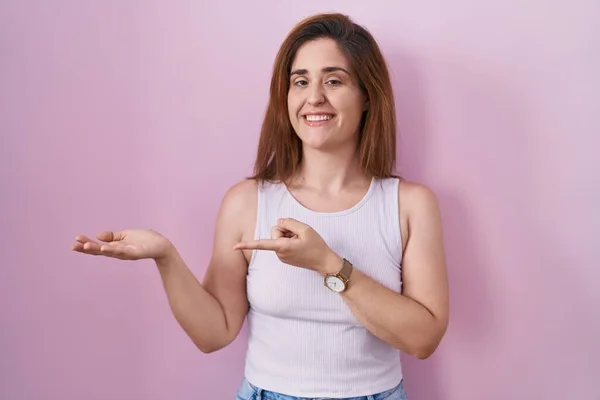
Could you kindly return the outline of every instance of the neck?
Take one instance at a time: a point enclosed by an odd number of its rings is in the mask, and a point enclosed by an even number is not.
[[[369,180],[360,170],[357,156],[354,147],[344,149],[340,149],[334,153],[308,148],[303,148],[303,157],[298,175],[293,180],[293,184],[307,186],[321,192],[338,192],[347,187]]]

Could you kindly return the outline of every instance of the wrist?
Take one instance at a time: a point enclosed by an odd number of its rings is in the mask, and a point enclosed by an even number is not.
[[[344,262],[343,258],[333,251],[332,251],[325,257],[322,268],[319,271],[321,275],[325,276],[329,275],[336,274],[340,271],[343,266],[343,262]]]
[[[177,250],[173,244],[168,240],[165,246],[165,250],[158,256],[154,257],[154,260],[159,268],[164,268],[169,266],[176,262],[179,257]]]

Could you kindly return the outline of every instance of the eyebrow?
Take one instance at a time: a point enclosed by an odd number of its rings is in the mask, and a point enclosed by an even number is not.
[[[328,73],[333,72],[341,71],[345,73],[350,76],[351,75],[346,69],[339,67],[326,67],[322,69],[322,72]],[[308,70],[306,69],[297,69],[293,71],[292,71],[290,75],[290,76],[297,75],[304,75],[308,74]]]

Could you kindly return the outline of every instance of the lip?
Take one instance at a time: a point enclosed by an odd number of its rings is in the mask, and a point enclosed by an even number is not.
[[[301,114],[302,117],[317,115],[330,115],[334,116],[337,114],[330,112],[309,112]]]

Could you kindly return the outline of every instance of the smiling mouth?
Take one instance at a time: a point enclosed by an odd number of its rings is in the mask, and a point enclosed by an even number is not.
[[[304,115],[303,118],[308,125],[311,126],[320,126],[325,124],[329,121],[334,118],[335,114],[311,114],[307,115]]]
[[[329,120],[333,118],[333,114],[321,114],[317,115],[305,115],[304,117],[307,121],[312,122],[316,122],[325,121]]]

